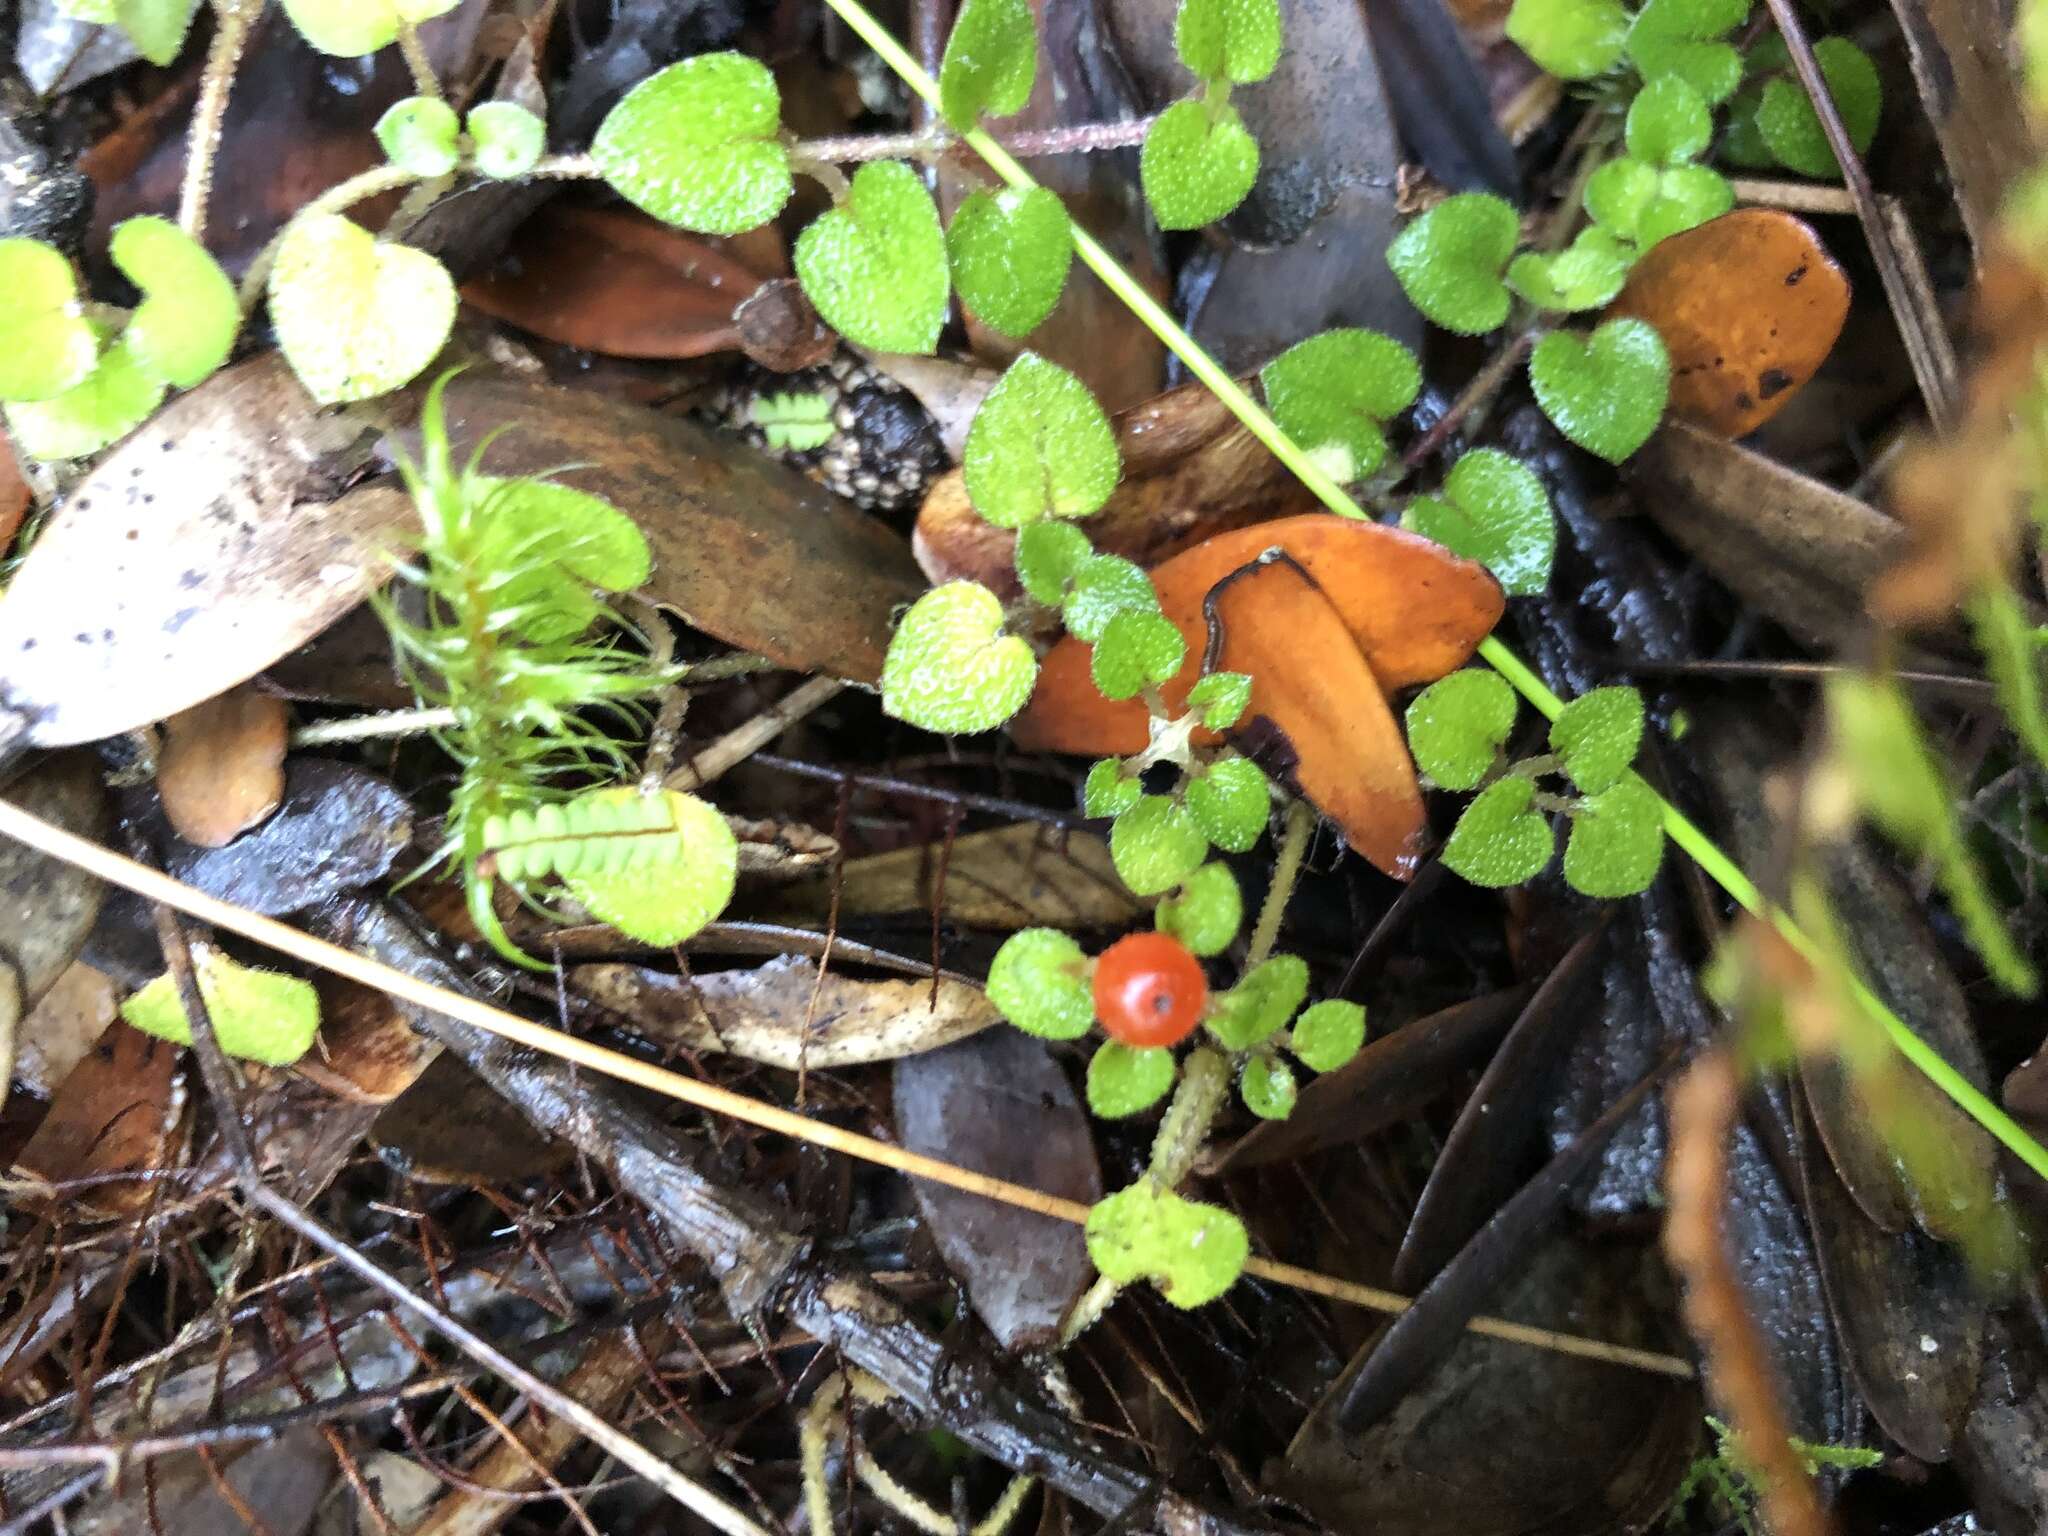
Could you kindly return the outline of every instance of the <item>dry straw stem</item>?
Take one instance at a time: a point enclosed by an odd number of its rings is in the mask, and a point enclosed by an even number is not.
[[[1699,1057],[1669,1092],[1670,1151],[1666,1167],[1668,1210],[1663,1242],[1668,1260],[1686,1284],[1684,1310],[1688,1326],[1702,1347],[1709,1387],[1725,1407],[1742,1454],[1762,1472],[1764,1513],[1773,1536],[1831,1536],[1834,1529],[1791,1442],[1767,1346],[1749,1312],[1724,1240],[1721,1214],[1727,1201],[1728,1145],[1739,1110],[1740,1072],[1726,1048],[1714,1048]]]
[[[116,885],[292,958],[516,1043],[718,1114],[907,1174],[1070,1223],[1085,1224],[1088,1206],[924,1156],[632,1058],[448,990],[210,895],[34,816],[11,802],[0,801],[0,834]],[[1693,1377],[1692,1364],[1678,1357],[1487,1317],[1475,1317],[1468,1325],[1471,1331],[1499,1339],[1677,1378]],[[1407,1296],[1255,1257],[1246,1272],[1264,1280],[1370,1310],[1398,1314],[1413,1304]]]

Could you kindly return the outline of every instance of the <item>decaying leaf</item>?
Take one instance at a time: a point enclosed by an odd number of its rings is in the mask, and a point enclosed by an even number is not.
[[[407,1017],[386,994],[323,973],[314,979],[319,996],[321,1027],[315,1048],[292,1065],[292,1073],[316,1084],[338,1098],[362,1105],[382,1106],[395,1100],[417,1081],[440,1052],[439,1042],[413,1029]]]
[[[219,848],[276,810],[284,792],[288,710],[282,699],[244,684],[171,717],[165,722],[163,743],[159,753],[157,783],[165,815],[179,835],[191,844]]]
[[[906,1149],[1090,1205],[1102,1195],[1102,1179],[1085,1110],[1043,1042],[1004,1028],[965,1042],[897,1062],[893,1076],[896,1134]],[[927,1182],[911,1181],[930,1233],[950,1268],[964,1281],[975,1310],[1005,1348],[1019,1350],[1051,1343],[1067,1310],[1095,1274],[1081,1230],[1070,1223],[1020,1210]]]
[[[152,1196],[148,1181],[104,1177],[162,1167],[187,1096],[178,1069],[181,1048],[116,1021],[64,1080],[37,1130],[17,1156],[14,1168],[23,1176],[58,1185],[68,1180],[101,1180],[58,1195],[59,1203],[105,1215],[125,1215],[141,1208]]]
[[[1203,385],[1189,384],[1127,409],[1115,418],[1123,476],[1104,508],[1088,520],[1088,535],[1098,550],[1151,565],[1185,548],[1190,542],[1243,524],[1312,510],[1315,500]],[[970,506],[961,472],[956,470],[932,482],[913,533],[913,551],[932,582],[971,578],[1012,600],[1022,594],[1014,566],[1015,532],[990,525]]]
[[[167,406],[129,437],[81,483],[45,527],[0,601],[0,706],[26,720],[28,742],[61,746],[117,734],[200,703],[250,676],[323,629],[385,579],[385,553],[411,516],[410,501],[394,490],[367,487],[334,498],[350,475],[368,463],[378,434],[370,415],[353,409],[319,411],[280,356],[269,354],[223,371]]]
[[[977,986],[942,977],[935,992],[927,980],[861,981],[828,973],[820,986],[816,963],[789,955],[750,970],[725,971],[694,977],[621,964],[582,965],[570,971],[571,984],[594,1002],[630,1020],[648,1038],[668,1047],[731,1054],[788,1070],[823,1069],[892,1060],[952,1044],[999,1022],[999,1016]]]
[[[20,1022],[16,1040],[15,1075],[24,1087],[46,1098],[52,1095],[117,1017],[117,991],[112,979],[82,962],[72,964]],[[12,985],[13,968],[0,961],[0,994]]]
[[[1657,243],[1639,261],[1607,314],[1636,316],[1653,324],[1666,344],[1671,366],[1669,405],[1673,416],[1725,437],[1743,437],[1773,417],[1814,374],[1833,347],[1847,314],[1850,295],[1847,279],[1807,223],[1788,213],[1766,209],[1740,209]]]
[[[1045,925],[1069,930],[1128,925],[1144,910],[1117,878],[1105,839],[1084,832],[1062,833],[1031,822],[956,837],[948,854],[942,843],[930,843],[850,860],[839,874],[840,917],[929,914],[944,870],[944,888],[937,914],[945,922],[999,930]],[[822,875],[781,892],[770,913],[781,920],[806,921],[822,918],[831,904],[832,880]]]
[[[1656,433],[1630,464],[1630,473],[1643,490],[1636,500],[1670,537],[1738,595],[1808,642],[1831,647],[1863,632],[1866,593],[1905,547],[1901,525],[1869,506],[1781,464],[1683,422],[1671,421]]]
[[[79,956],[97,920],[106,891],[99,879],[10,840],[0,840],[0,960],[12,965],[20,984],[21,1007],[31,1008]],[[81,752],[50,756],[4,790],[5,798],[27,811],[72,832],[97,841],[105,838],[111,822],[106,798],[93,758]]]
[[[379,1116],[368,1132],[381,1160],[409,1177],[431,1183],[495,1186],[556,1171],[574,1159],[574,1149],[543,1134],[457,1058],[438,1054],[426,1070]]]
[[[492,445],[486,467],[502,476],[559,472],[560,482],[602,497],[637,521],[653,549],[654,571],[645,593],[702,631],[795,670],[817,670],[870,686],[878,681],[895,611],[924,587],[906,546],[881,523],[732,438],[686,420],[595,396],[506,379],[464,376],[453,381],[446,396],[451,437],[458,460],[493,430],[513,427]]]

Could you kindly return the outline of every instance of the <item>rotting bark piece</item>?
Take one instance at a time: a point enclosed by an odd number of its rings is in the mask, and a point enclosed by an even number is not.
[[[165,815],[186,842],[219,849],[275,811],[284,795],[288,714],[284,700],[244,684],[167,719],[158,760],[157,783]]]
[[[1671,360],[1670,411],[1680,419],[1725,437],[1743,437],[1770,419],[1810,380],[1831,351],[1848,314],[1849,282],[1810,226],[1790,213],[1766,209],[1741,209],[1661,241],[1643,256],[1606,314],[1635,316],[1653,324],[1663,339]]]

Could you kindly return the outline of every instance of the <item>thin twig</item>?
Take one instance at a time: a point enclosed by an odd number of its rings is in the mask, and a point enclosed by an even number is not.
[[[1532,349],[1545,328],[1539,324],[1524,328],[1489,359],[1439,418],[1404,452],[1401,463],[1404,477],[1428,460],[1467,419],[1487,406],[1525,355]]]
[[[841,692],[847,685],[836,678],[821,676],[809,679],[766,710],[705,747],[663,780],[665,788],[688,792],[714,781]]]
[[[945,130],[888,135],[852,135],[800,141],[791,148],[792,158],[827,164],[854,164],[886,159],[930,159],[957,143],[957,136]],[[1156,120],[1156,115],[1135,119],[1020,132],[1002,137],[999,142],[1011,153],[1025,159],[1132,147],[1142,143]]]

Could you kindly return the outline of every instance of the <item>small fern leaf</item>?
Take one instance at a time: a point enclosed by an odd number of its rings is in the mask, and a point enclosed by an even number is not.
[[[588,792],[571,799],[488,819],[484,839],[500,877],[517,884],[555,873],[590,912],[617,929],[646,943],[667,946],[687,940],[720,913],[730,899],[736,877],[737,844],[723,817],[705,801],[673,790],[645,796],[629,786]]]

